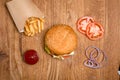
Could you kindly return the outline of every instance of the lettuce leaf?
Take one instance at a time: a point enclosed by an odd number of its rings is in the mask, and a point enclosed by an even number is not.
[[[52,54],[51,53],[47,46],[45,46],[45,50],[48,54]]]

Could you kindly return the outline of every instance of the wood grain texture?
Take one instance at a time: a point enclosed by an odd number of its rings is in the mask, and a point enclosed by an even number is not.
[[[117,71],[120,65],[120,25],[120,9],[119,11],[120,4],[120,0],[34,0],[35,3],[38,7],[45,15],[45,28],[43,32],[33,37],[28,37],[23,34],[20,34],[15,27],[15,25],[12,19],[5,6],[5,3],[10,0],[0,0],[0,53],[0,80],[119,80],[119,76],[117,73]],[[76,50],[75,51],[75,55],[63,61],[54,59],[50,56],[46,54],[43,48],[44,48],[44,36],[47,30],[54,24],[66,24],[70,25],[74,29],[78,36],[78,46]],[[95,41],[90,40],[85,36],[80,33],[76,30],[76,26],[75,24],[77,19],[84,16],[90,16],[94,18],[103,25],[105,30],[105,34],[103,38],[99,40]],[[106,66],[100,69],[92,69],[88,68],[83,65],[83,61],[87,59],[86,58],[84,54],[85,48],[89,46],[89,45],[93,45],[98,47],[105,51],[108,57],[108,62]],[[39,57],[39,61],[37,64],[33,65],[29,65],[25,63],[24,62],[22,56],[25,51],[30,49],[34,49],[37,50]]]

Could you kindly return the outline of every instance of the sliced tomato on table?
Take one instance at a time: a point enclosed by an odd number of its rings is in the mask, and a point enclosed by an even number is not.
[[[86,34],[86,28],[88,24],[94,22],[94,19],[91,17],[86,16],[84,17],[83,17],[79,19],[78,20],[76,24],[77,26],[78,31],[84,34]]]
[[[102,38],[104,33],[104,30],[102,25],[96,22],[92,23],[89,23],[86,28],[86,35],[87,35],[89,39],[94,40],[96,40]]]

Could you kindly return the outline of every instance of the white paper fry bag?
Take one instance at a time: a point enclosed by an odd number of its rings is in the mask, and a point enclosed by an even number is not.
[[[44,18],[44,15],[43,14],[39,9],[32,1],[33,0],[12,0],[14,1],[10,1],[6,3],[8,9],[14,21],[19,32],[24,32],[24,28],[25,22],[29,17],[33,17]]]

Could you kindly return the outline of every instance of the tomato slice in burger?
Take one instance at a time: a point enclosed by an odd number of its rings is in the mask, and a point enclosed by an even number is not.
[[[71,57],[69,55],[67,56],[62,56],[65,58]]]
[[[85,16],[87,17],[83,17],[79,19],[78,19],[77,23],[77,27],[78,31],[84,34],[86,34],[86,28],[88,24],[94,22],[94,19],[91,17]]]
[[[102,38],[104,33],[104,30],[102,25],[96,22],[92,22],[94,23],[89,23],[87,26],[86,31],[86,35],[87,35],[89,39],[94,40],[96,40]]]

